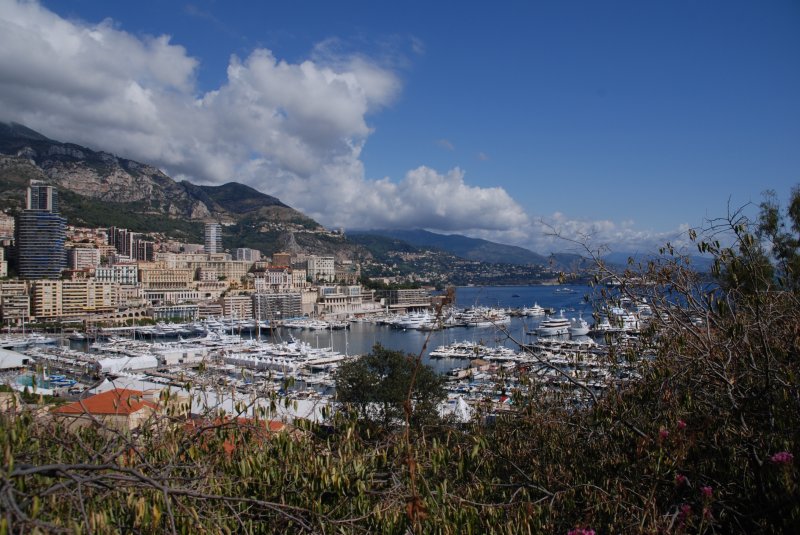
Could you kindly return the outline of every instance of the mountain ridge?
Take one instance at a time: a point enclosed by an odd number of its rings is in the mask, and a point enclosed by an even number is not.
[[[373,229],[360,231],[348,231],[349,236],[361,234],[378,235],[399,240],[420,247],[431,247],[451,253],[467,260],[486,261],[497,263],[526,264],[544,264],[548,261],[544,256],[521,247],[501,244],[482,239],[469,237],[457,234],[440,234],[422,229],[405,230],[395,229]],[[499,261],[499,256],[506,256],[505,260]]]
[[[228,240],[241,239],[268,252],[281,248],[283,244],[310,241],[301,239],[292,241],[286,234],[294,230],[323,230],[317,222],[274,197],[241,183],[233,182],[212,186],[197,185],[185,180],[178,182],[153,166],[75,144],[53,140],[23,125],[0,122],[0,207],[13,213],[23,208],[24,191],[30,180],[38,180],[57,186],[61,199],[61,211],[72,224],[88,226],[121,226],[137,232],[164,232],[180,239],[202,242],[203,222],[217,221],[234,228],[236,234]],[[285,232],[276,231],[273,227],[283,228]],[[270,232],[265,231],[271,222]]]
[[[62,200],[62,212],[73,224],[89,226],[120,226],[139,232],[171,232],[182,239],[202,241],[202,222],[217,221],[224,223],[223,239],[228,247],[253,247],[268,253],[288,248],[306,252],[313,250],[339,257],[349,254],[362,258],[372,256],[361,244],[327,234],[317,222],[274,197],[235,181],[213,186],[198,185],[186,180],[176,181],[154,166],[75,144],[55,141],[19,123],[0,123],[0,207],[14,211],[21,208],[28,180],[42,180],[59,188]],[[354,231],[348,235],[384,235],[396,240],[392,243],[371,243],[374,248],[392,247],[401,251],[411,247],[444,251],[457,257],[478,262],[569,267],[581,262],[578,255],[542,255],[524,248],[456,234],[445,235],[422,230],[386,230],[382,231]]]
[[[498,243],[479,238],[473,238],[458,234],[440,234],[422,229],[406,230],[384,229],[371,229],[369,230],[354,230],[348,231],[348,236],[382,236],[388,239],[401,241],[413,246],[423,248],[432,248],[443,251],[468,260],[498,264],[529,265],[550,265],[554,267],[566,269],[580,268],[585,265],[585,259],[579,255],[568,253],[554,253],[546,256],[522,247]]]
[[[15,123],[0,123],[0,154],[5,155],[4,168],[24,165],[23,159],[29,161],[42,172],[39,179],[57,186],[59,190],[70,191],[81,196],[105,202],[127,204],[127,208],[142,213],[163,213],[175,218],[183,217],[192,220],[216,220],[229,223],[240,220],[242,215],[260,215],[266,218],[298,223],[306,227],[321,227],[318,223],[274,197],[261,192],[249,186],[232,181],[218,186],[200,186],[185,180],[178,182],[153,166],[75,144],[55,141],[23,125]],[[29,168],[25,175],[37,174]],[[8,158],[21,160],[15,163]]]

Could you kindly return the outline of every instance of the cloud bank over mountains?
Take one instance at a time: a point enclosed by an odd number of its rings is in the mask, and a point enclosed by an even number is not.
[[[235,180],[275,196],[328,226],[356,228],[424,228],[463,233],[533,247],[549,244],[536,221],[503,189],[469,186],[461,169],[456,168],[443,173],[424,166],[410,170],[399,180],[366,178],[360,154],[371,133],[368,116],[393,103],[403,88],[401,80],[394,70],[361,56],[312,53],[307,60],[295,64],[276,58],[269,49],[255,49],[246,57],[231,56],[224,84],[211,91],[200,91],[196,79],[200,63],[182,46],[172,43],[169,36],[139,37],[120,29],[109,19],[96,24],[65,19],[35,3],[0,0],[0,120],[20,122],[54,139],[73,142],[159,166],[172,176],[210,185]],[[606,222],[592,224],[604,235],[619,240],[644,238],[629,226]],[[582,225],[562,217],[564,231],[572,233]]]

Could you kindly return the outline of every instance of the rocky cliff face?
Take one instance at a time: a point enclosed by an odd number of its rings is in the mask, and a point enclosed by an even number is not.
[[[0,154],[4,155],[0,164],[0,179],[16,187],[22,187],[31,178],[48,181],[62,190],[69,191],[85,198],[124,205],[126,209],[142,214],[160,214],[179,219],[231,222],[240,221],[243,217],[294,222],[307,227],[318,226],[314,221],[276,199],[247,186],[231,183],[220,186],[197,186],[187,181],[178,183],[155,167],[77,145],[54,141],[20,124],[0,124]],[[15,173],[25,178],[18,181]]]

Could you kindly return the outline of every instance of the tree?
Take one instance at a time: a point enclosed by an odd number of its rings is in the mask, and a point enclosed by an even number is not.
[[[721,247],[718,241],[701,242],[701,252],[710,253],[716,257],[716,274],[721,285],[727,290],[740,292],[743,296],[753,296],[762,291],[781,289],[800,289],[800,185],[792,189],[788,208],[783,212],[774,191],[769,190],[764,193],[764,200],[759,206],[759,214],[756,221],[752,221],[742,215],[740,209],[726,219],[716,221],[715,226],[734,237],[735,245],[727,248]]]
[[[404,404],[408,397],[411,384],[411,425],[419,425],[436,420],[438,416],[438,406],[446,397],[442,379],[431,367],[424,365],[417,366],[417,361],[413,356],[383,348],[379,344],[374,346],[372,352],[357,359],[341,365],[336,374],[337,401],[346,409],[354,411],[359,417],[370,423],[376,424],[387,430],[394,426],[404,418]]]
[[[800,285],[800,186],[794,186],[790,196],[789,205],[783,214],[774,191],[766,191],[764,200],[760,205],[760,211],[758,224],[757,235],[761,240],[768,240],[775,261],[777,265],[778,284],[783,287],[797,289]]]

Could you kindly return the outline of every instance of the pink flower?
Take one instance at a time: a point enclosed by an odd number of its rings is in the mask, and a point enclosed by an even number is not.
[[[702,495],[705,499],[709,499],[712,497],[713,491],[712,487],[708,486],[702,486],[700,490]]]
[[[675,485],[680,487],[680,486],[686,485],[688,480],[686,476],[682,474],[678,473],[677,473],[675,477]]]
[[[661,428],[659,432],[659,439],[662,441],[668,438],[669,434],[669,432],[667,429],[663,428]]]
[[[686,428],[687,424],[682,420],[678,420],[677,425],[678,430],[683,430]]]
[[[678,517],[681,524],[683,524],[687,518],[691,515],[692,512],[691,505],[683,503],[679,509],[679,513]]]
[[[779,464],[788,464],[792,463],[793,459],[793,454],[787,451],[783,451],[773,454],[770,459],[772,463]]]
[[[567,535],[595,535],[595,531],[593,529],[585,528],[576,528],[569,531]]]

